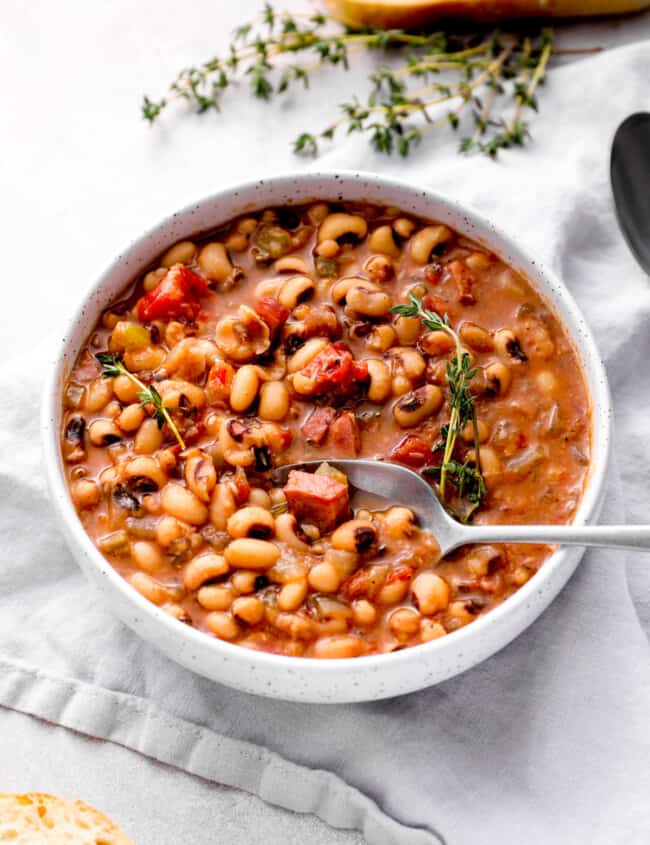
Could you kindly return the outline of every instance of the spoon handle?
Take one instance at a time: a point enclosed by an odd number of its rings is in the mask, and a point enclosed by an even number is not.
[[[580,526],[560,526],[556,525],[540,526],[476,525],[467,529],[463,542],[545,543],[550,544],[607,547],[650,552],[650,525]]]

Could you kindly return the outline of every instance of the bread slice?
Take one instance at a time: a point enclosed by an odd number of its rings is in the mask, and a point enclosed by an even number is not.
[[[527,17],[554,18],[621,14],[637,11],[650,7],[650,0],[325,0],[332,14],[347,25],[411,29],[421,29],[441,18],[450,18],[489,21]]]
[[[0,843],[14,845],[134,845],[120,828],[98,810],[80,800],[73,801],[42,793],[29,793],[20,795],[0,793]]]

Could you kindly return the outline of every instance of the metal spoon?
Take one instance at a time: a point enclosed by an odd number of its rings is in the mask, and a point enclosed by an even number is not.
[[[643,269],[650,275],[650,113],[640,112],[630,116],[618,127],[613,141],[610,164],[610,176],[619,225],[632,252]]]
[[[415,514],[421,527],[431,532],[437,540],[442,556],[463,545],[473,543],[536,543],[587,546],[601,546],[615,548],[650,551],[650,526],[635,525],[631,526],[515,525],[464,525],[451,518],[439,501],[432,487],[416,472],[398,465],[362,459],[356,460],[327,460],[328,464],[346,474],[351,487],[350,493],[361,492],[373,499],[371,507],[378,508],[399,504],[410,508]],[[285,484],[290,471],[294,469],[312,472],[322,464],[323,459],[284,466],[273,473],[274,484]]]

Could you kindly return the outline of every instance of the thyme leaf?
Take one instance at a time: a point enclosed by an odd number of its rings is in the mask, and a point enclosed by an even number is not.
[[[437,313],[424,307],[422,300],[410,292],[407,303],[392,307],[392,312],[401,316],[419,318],[424,326],[432,331],[443,331],[453,340],[456,354],[446,364],[446,375],[450,396],[450,417],[448,422],[441,427],[439,443],[434,447],[434,452],[443,452],[441,465],[424,468],[422,473],[437,477],[439,493],[442,503],[449,507],[449,485],[453,485],[458,498],[467,500],[470,506],[461,514],[456,514],[466,523],[481,504],[487,493],[487,487],[481,470],[480,453],[474,397],[470,393],[469,385],[477,370],[472,367],[470,357],[462,348],[458,334],[450,327],[447,315],[442,317]],[[472,426],[474,435],[475,462],[461,462],[454,458],[456,443],[462,430],[468,423]]]
[[[100,353],[95,356],[102,368],[102,375],[106,378],[115,377],[123,375],[130,379],[139,389],[137,394],[140,404],[143,408],[153,408],[152,416],[156,421],[160,430],[166,422],[183,451],[187,447],[179,431],[170,414],[170,409],[166,407],[160,394],[154,385],[148,386],[132,373],[128,369],[118,354],[111,353]]]
[[[173,80],[166,95],[157,100],[145,95],[141,104],[142,117],[153,125],[173,102],[184,99],[197,112],[220,111],[224,92],[240,79],[248,80],[252,96],[266,101],[295,88],[308,89],[310,77],[326,65],[349,69],[351,56],[358,51],[374,51],[387,58],[398,56],[402,63],[382,64],[369,74],[370,92],[364,101],[354,95],[339,105],[339,116],[323,128],[303,130],[293,142],[293,151],[299,155],[317,156],[321,143],[335,141],[339,133],[365,135],[376,152],[407,156],[428,132],[446,127],[463,134],[458,145],[460,153],[481,153],[495,159],[500,150],[524,145],[531,135],[524,114],[539,111],[538,88],[542,85],[553,53],[553,31],[547,28],[528,34],[520,30],[504,33],[438,31],[418,34],[398,29],[346,28],[325,14],[302,14],[279,10],[267,2],[258,18],[236,28],[227,52],[184,70]],[[583,52],[562,49],[560,53]]]

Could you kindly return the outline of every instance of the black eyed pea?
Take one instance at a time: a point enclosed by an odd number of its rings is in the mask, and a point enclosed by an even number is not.
[[[431,571],[424,571],[416,575],[411,586],[414,604],[423,615],[429,616],[446,609],[449,603],[450,593],[448,584],[442,577]]]
[[[481,272],[489,268],[491,263],[490,257],[486,253],[475,251],[465,258],[466,265],[474,272]]]
[[[264,420],[275,421],[282,421],[286,416],[289,410],[289,394],[285,381],[268,381],[261,386],[258,410],[258,416]]]
[[[258,222],[256,219],[252,217],[243,218],[238,221],[236,225],[236,231],[245,235],[251,235],[255,230],[257,228]]]
[[[100,497],[100,490],[96,482],[89,479],[81,478],[71,484],[71,496],[76,507],[80,509],[91,508],[98,504]]]
[[[413,536],[416,530],[416,521],[414,513],[408,508],[400,506],[393,506],[384,515],[384,526],[389,537],[396,540],[403,539]]]
[[[395,258],[399,258],[400,254],[400,249],[395,242],[393,235],[393,229],[388,225],[382,225],[375,229],[370,235],[368,239],[368,246],[370,251],[374,253],[380,253]]]
[[[371,255],[366,261],[363,266],[364,271],[372,281],[378,284],[384,284],[390,281],[395,276],[395,269],[392,261],[390,257],[383,255]]]
[[[370,379],[368,388],[367,397],[371,402],[383,403],[391,395],[392,387],[392,380],[388,366],[382,361],[378,359],[367,359],[365,362],[367,366]]]
[[[232,641],[239,635],[240,631],[239,627],[235,619],[228,613],[221,611],[215,611],[208,614],[205,619],[205,623],[208,630],[218,638],[227,641]]]
[[[200,555],[194,558],[186,565],[183,576],[184,584],[187,590],[192,592],[196,591],[206,583],[224,575],[230,570],[223,556],[209,552]]]
[[[393,347],[386,357],[391,361],[393,372],[396,375],[400,373],[404,375],[411,381],[415,381],[419,379],[424,375],[426,367],[426,363],[421,353],[415,349],[408,347]]]
[[[364,642],[360,638],[353,635],[331,635],[333,636],[322,637],[313,645],[313,656],[322,659],[331,659],[350,658],[360,656],[366,650]]]
[[[545,394],[550,396],[554,395],[558,386],[557,378],[553,372],[549,370],[544,370],[537,373],[535,377],[535,380],[540,390]]]
[[[169,603],[162,606],[163,611],[170,616],[178,621],[191,626],[192,624],[192,620],[190,615],[185,608],[178,604],[174,603]]]
[[[240,596],[233,601],[231,609],[232,615],[237,619],[250,625],[255,625],[263,620],[265,612],[265,605],[261,600],[253,596]]]
[[[379,290],[374,290],[365,285],[353,285],[348,290],[346,296],[346,314],[364,316],[376,318],[384,316],[389,312],[392,305],[392,298],[386,293]]]
[[[131,482],[130,486],[134,486],[142,492],[154,492],[162,488],[167,482],[167,477],[156,460],[150,457],[144,456],[136,457],[128,461],[125,467],[125,477]]]
[[[459,331],[459,335],[463,343],[467,344],[470,348],[479,352],[492,352],[494,349],[494,340],[488,331],[482,327],[472,322],[467,321],[463,323]]]
[[[193,242],[185,240],[178,243],[173,246],[168,250],[160,261],[161,267],[165,268],[169,268],[176,264],[182,264],[186,265],[192,262],[196,254],[196,246]]]
[[[246,235],[238,232],[234,232],[227,237],[224,245],[229,252],[242,252],[247,249],[249,241]]]
[[[396,610],[390,615],[389,622],[389,626],[392,633],[401,641],[405,641],[419,632],[420,628],[421,617],[418,612],[410,608],[401,608]]]
[[[402,373],[398,373],[392,380],[392,393],[396,396],[401,396],[409,392],[413,386],[410,380],[407,376]]]
[[[315,254],[321,258],[328,259],[334,258],[340,251],[340,247],[336,240],[326,240],[318,244],[314,250]]]
[[[144,572],[137,572],[130,576],[129,580],[132,586],[145,598],[154,604],[160,606],[176,598],[176,591],[171,590],[150,575]]]
[[[209,611],[225,611],[230,608],[236,595],[232,587],[224,584],[208,584],[199,589],[197,595],[197,601],[203,608]]]
[[[250,506],[255,506],[270,510],[272,506],[272,501],[268,492],[262,488],[258,487],[252,487],[249,496],[247,503]]]
[[[89,384],[86,390],[84,400],[84,409],[91,413],[96,413],[103,409],[113,397],[113,379],[99,377]]]
[[[144,420],[145,416],[144,408],[138,403],[132,403],[124,408],[117,417],[116,422],[120,429],[128,433],[136,431],[140,426]]]
[[[282,277],[274,278],[265,279],[258,283],[255,288],[255,298],[277,298],[280,289],[286,280]]]
[[[410,238],[409,245],[409,250],[411,257],[416,264],[423,265],[429,263],[433,250],[437,247],[450,241],[453,237],[453,233],[447,226],[441,225],[432,225],[425,227]]]
[[[308,221],[313,225],[317,225],[323,222],[329,213],[329,206],[323,202],[315,203],[309,206],[306,212]]]
[[[296,613],[286,612],[281,612],[275,619],[273,624],[280,630],[288,634],[292,639],[301,640],[309,640],[313,638],[314,634],[314,623],[309,619]]]
[[[308,275],[295,275],[286,280],[279,290],[278,299],[280,304],[292,311],[298,304],[307,300],[313,295],[315,288],[313,280]]]
[[[106,419],[100,419],[92,422],[88,429],[88,434],[91,444],[98,447],[105,447],[122,441],[122,434],[114,422]]]
[[[233,379],[231,388],[229,401],[232,409],[237,412],[242,412],[248,409],[255,399],[258,392],[260,379],[255,365],[246,364],[237,370]]]
[[[420,338],[418,345],[422,352],[430,356],[443,356],[449,354],[455,347],[454,341],[447,332],[440,330],[434,330],[426,333]]]
[[[377,540],[377,530],[371,521],[354,519],[341,524],[334,532],[331,537],[331,544],[333,548],[351,552],[365,553],[372,549],[376,544]]]
[[[381,291],[378,286],[360,276],[353,275],[351,276],[345,276],[338,280],[331,288],[331,298],[335,305],[342,306],[346,304],[348,293],[352,287],[363,285],[367,290]]]
[[[234,538],[250,537],[267,540],[274,536],[275,526],[275,521],[269,510],[254,505],[250,505],[236,511],[227,521],[227,533]]]
[[[161,280],[166,274],[167,270],[162,267],[149,272],[144,276],[143,283],[143,288],[145,292],[149,292],[158,286]],[[113,326],[107,326],[107,328],[113,328]]]
[[[226,281],[230,275],[233,268],[224,245],[218,242],[213,242],[204,246],[199,253],[198,258],[198,264],[209,279],[222,283]]]
[[[293,611],[298,609],[303,603],[307,595],[308,585],[305,579],[292,581],[283,585],[278,594],[277,603],[279,609],[283,611]]]
[[[164,556],[158,543],[145,540],[139,540],[131,543],[131,559],[138,568],[149,574],[153,574],[159,570],[164,565]]]
[[[327,346],[327,339],[320,337],[315,337],[306,341],[289,359],[287,363],[287,369],[289,373],[295,373],[302,369],[321,351]]]
[[[216,484],[217,479],[216,472],[213,461],[209,456],[202,452],[197,450],[197,452],[188,456],[185,463],[185,479],[188,487],[202,502],[206,503],[210,502],[212,492]]]
[[[396,340],[396,333],[392,326],[385,324],[375,326],[367,337],[366,344],[370,350],[378,352],[384,352],[390,348]]]
[[[209,508],[210,523],[220,531],[225,531],[228,519],[236,510],[236,505],[233,491],[227,483],[222,482],[217,484],[212,493]]]
[[[308,576],[308,582],[310,587],[317,592],[328,593],[335,593],[340,586],[341,580],[338,572],[334,565],[328,562],[314,564],[310,570]]]
[[[476,433],[473,424],[471,421],[465,424],[461,432],[461,435],[464,441],[469,443],[473,443],[475,438],[475,434],[480,444],[485,443],[489,438],[489,430],[486,424],[481,420],[476,420]]]
[[[255,592],[257,578],[259,577],[257,572],[246,570],[239,570],[234,572],[231,579],[232,587],[241,595],[248,595]]]
[[[433,640],[438,639],[446,635],[446,630],[440,622],[425,618],[421,620],[420,631],[420,638],[422,642],[429,642]]]
[[[134,451],[138,454],[150,454],[158,450],[163,445],[163,434],[156,421],[152,418],[148,418],[143,421],[138,430],[134,440]]]
[[[181,537],[185,533],[182,525],[174,517],[168,516],[163,516],[158,523],[156,530],[156,540],[160,546],[166,549],[177,539]]]
[[[309,268],[306,261],[298,256],[288,255],[289,256],[284,256],[275,261],[273,268],[275,272],[292,272],[302,274],[308,274]]]
[[[309,545],[299,533],[296,519],[294,515],[290,513],[281,513],[275,520],[275,531],[277,539],[296,550],[304,552],[308,551]]]
[[[402,396],[396,403],[393,409],[393,413],[395,420],[400,427],[407,428],[415,426],[439,410],[443,403],[443,395],[441,389],[435,385],[427,384]]]
[[[403,239],[408,239],[412,234],[416,227],[416,225],[411,219],[400,217],[393,222],[393,229],[398,236]]]
[[[113,390],[117,398],[123,403],[133,403],[138,401],[138,396],[139,388],[128,376],[120,375],[113,379]]]
[[[334,213],[328,215],[319,226],[317,239],[319,244],[331,240],[337,242],[341,239],[347,239],[362,240],[367,235],[367,224],[365,219],[361,216],[344,213]]]
[[[375,607],[366,599],[359,599],[352,602],[352,607],[354,622],[361,627],[366,627],[374,624],[377,614]]]
[[[495,350],[500,357],[510,362],[519,363],[527,361],[527,357],[521,346],[517,337],[513,331],[509,329],[501,329],[496,332],[494,340],[495,344]]]
[[[165,513],[191,525],[202,525],[208,520],[208,509],[192,491],[176,483],[169,483],[161,491],[160,499],[161,507]]]
[[[165,350],[160,346],[155,346],[151,345],[142,348],[128,349],[124,352],[123,358],[125,366],[132,372],[138,372],[148,370],[152,371],[158,368],[163,362],[166,356]]]
[[[480,449],[481,472],[485,479],[488,480],[497,476],[502,472],[502,462],[493,448],[488,446]],[[466,460],[474,464],[476,463],[476,454],[474,449],[470,449],[465,456]]]
[[[239,538],[234,540],[224,549],[224,556],[229,565],[234,568],[248,569],[258,571],[264,571],[272,567],[277,561],[280,555],[280,550],[273,542],[252,538]]]
[[[420,336],[422,329],[422,325],[420,319],[416,317],[399,316],[392,322],[399,342],[403,346],[408,346],[414,344]]]
[[[512,379],[512,373],[509,367],[501,362],[494,362],[485,368],[485,376],[489,394],[495,396],[502,396],[506,394],[510,386]]]

